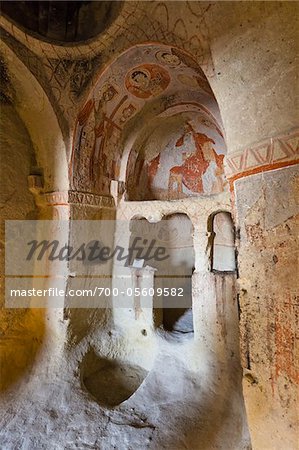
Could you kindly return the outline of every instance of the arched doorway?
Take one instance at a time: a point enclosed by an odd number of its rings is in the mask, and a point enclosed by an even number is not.
[[[155,242],[155,247],[165,249],[166,258],[160,261],[154,258],[148,264],[155,269],[154,286],[153,311],[155,328],[166,331],[178,336],[183,334],[193,336],[192,289],[192,275],[194,268],[193,226],[188,216],[182,213],[174,213],[165,216],[158,223],[150,223],[144,218],[132,219],[130,226],[131,233],[130,240],[130,247],[136,238],[142,237],[146,236],[148,242]],[[136,255],[132,254],[131,261],[132,265],[134,263]],[[138,259],[142,259],[142,255],[138,254]]]

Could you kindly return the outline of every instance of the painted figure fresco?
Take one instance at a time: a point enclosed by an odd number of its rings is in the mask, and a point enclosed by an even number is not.
[[[128,50],[119,60],[113,62],[95,83],[88,99],[78,114],[72,151],[70,169],[70,178],[72,182],[72,188],[83,189],[92,192],[110,194],[110,181],[117,179],[120,172],[122,142],[123,131],[134,116],[151,100],[161,98],[161,106],[168,108],[171,103],[183,106],[183,98],[186,90],[194,92],[191,100],[198,103],[200,107],[212,93],[205,90],[204,75],[198,65],[188,54],[173,47],[162,45],[141,45]],[[156,180],[161,171],[158,158],[152,162],[147,160],[145,166],[150,170],[148,174],[144,171],[147,186]],[[179,190],[181,186],[185,186],[184,193],[192,183],[174,169],[172,169],[172,178]],[[186,156],[182,166],[193,164]],[[177,165],[181,163],[180,155],[172,165]],[[195,192],[201,192],[200,186],[195,186]],[[168,179],[169,163],[164,178]],[[174,89],[180,94],[173,96]],[[190,104],[190,97],[185,101]],[[211,163],[207,171],[211,170]],[[138,169],[138,173],[143,171]],[[219,186],[221,181],[219,176]]]
[[[132,104],[130,104],[124,108],[121,113],[120,122],[121,124],[125,124],[133,115],[137,110],[137,108]]]
[[[83,149],[86,139],[86,129],[85,129],[94,106],[94,101],[90,98],[79,113],[77,119],[77,134],[74,149],[72,155],[70,169],[70,175],[75,174],[80,170],[81,165],[82,161],[81,162],[82,156],[84,159],[84,153]]]
[[[215,144],[215,142],[203,133],[199,133],[194,130],[190,124],[187,124],[185,132],[181,138],[176,143],[176,147],[182,146],[186,135],[191,132],[195,145],[196,149],[195,153],[188,154],[184,153],[183,156],[184,161],[182,165],[172,167],[169,173],[168,190],[171,192],[176,189],[178,193],[183,193],[183,184],[191,191],[195,193],[204,193],[202,177],[210,165],[210,161],[215,161],[217,169],[216,177],[219,177],[223,172],[223,161],[224,155],[218,155],[211,144]]]
[[[107,168],[107,161],[104,154],[105,143],[111,136],[115,128],[119,128],[113,120],[115,113],[123,102],[123,99],[115,110],[108,117],[106,110],[106,105],[114,99],[117,94],[117,90],[112,85],[108,85],[102,90],[102,94],[97,105],[94,101],[94,114],[95,118],[94,131],[94,143],[90,159],[90,178],[94,184],[100,175],[108,177]]]
[[[168,51],[160,51],[155,54],[156,58],[160,63],[168,65],[170,67],[176,67],[180,65],[181,63],[181,61],[178,56]]]
[[[148,170],[147,175],[148,173],[148,178],[149,188],[152,184],[155,176],[156,176],[157,172],[160,162],[160,154],[157,155],[157,156],[148,163]]]
[[[159,95],[161,93],[167,88],[170,82],[170,76],[166,70],[160,66],[153,64],[144,64],[131,70],[127,75],[125,82],[126,89],[132,94],[137,97],[144,99]]]

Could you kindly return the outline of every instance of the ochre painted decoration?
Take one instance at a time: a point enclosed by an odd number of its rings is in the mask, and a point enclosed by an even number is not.
[[[182,183],[190,190],[197,193],[202,193],[203,189],[202,176],[206,171],[209,165],[203,154],[202,145],[208,142],[212,142],[214,145],[214,141],[210,140],[206,135],[193,132],[193,136],[196,147],[196,151],[190,155],[183,153],[184,161],[181,166],[175,166],[170,169],[169,178],[168,189],[173,191],[173,185],[176,184],[178,192],[182,192]],[[181,138],[177,141],[176,146],[181,146],[183,143],[183,139]]]
[[[151,187],[153,181],[155,176],[156,176],[157,172],[160,162],[160,154],[157,155],[157,156],[148,163],[148,173],[149,187]]]
[[[263,171],[271,170],[294,164],[299,162],[299,129],[297,128],[285,134],[269,138],[255,146],[247,148],[241,152],[238,152],[231,154],[227,157],[226,164],[227,177],[233,180]]]
[[[94,105],[93,100],[90,99],[83,108],[78,115],[78,122],[80,126],[84,126],[88,119],[92,111],[92,109]]]
[[[129,104],[129,105],[125,107],[122,111],[120,121],[123,124],[129,120],[135,113],[137,109],[133,104]]]
[[[167,45],[149,43],[135,46],[129,49],[107,67],[95,83],[89,95],[78,112],[70,165],[70,176],[72,189],[84,190],[90,192],[105,194],[110,194],[110,180],[118,179],[123,152],[122,141],[123,131],[146,106],[147,102],[156,101],[158,114],[165,111],[173,105],[180,105],[189,104],[191,99],[203,108],[215,101],[208,83],[200,67],[186,52]],[[207,114],[207,120],[211,120]]]
[[[126,89],[136,97],[147,99],[148,98],[156,96],[162,93],[168,86],[170,82],[170,77],[169,73],[165,69],[160,66],[152,64],[144,64],[134,68],[128,73],[126,77],[125,82]]]
[[[161,50],[163,51],[158,51],[156,54],[156,58],[159,63],[165,64],[170,67],[176,67],[180,65],[181,63],[181,61],[178,56],[169,51]]]
[[[121,107],[123,105],[127,98],[126,96],[120,99],[116,106],[109,116],[107,113],[107,109],[108,103],[112,101],[117,94],[117,90],[113,85],[108,85],[104,91],[103,89],[102,95],[94,112],[95,119],[94,130],[94,143],[90,159],[90,179],[95,186],[98,177],[100,174],[108,178],[109,174],[107,163],[107,159],[104,151],[106,140],[110,138],[113,133],[114,129],[120,129],[113,119],[116,113]],[[112,171],[115,170],[115,161],[111,161],[111,167]]]
[[[211,161],[215,161],[217,167],[215,171],[215,176],[217,177],[223,175],[223,161],[224,155],[218,155],[213,148],[214,141],[204,134],[195,132],[189,123],[186,128],[186,133],[176,142],[176,146],[183,146],[185,135],[191,132],[196,148],[195,152],[190,154],[183,153],[184,162],[179,166],[175,166],[170,169],[169,174],[168,189],[170,192],[174,190],[176,185],[177,193],[183,193],[183,184],[191,191],[195,193],[203,193],[204,191],[202,177],[209,167]],[[220,189],[221,192],[224,189]]]
[[[201,195],[211,195],[223,192],[227,187],[224,172],[223,162],[225,154],[225,145],[222,137],[213,130],[200,126],[202,122],[198,119],[196,125],[192,122],[187,122],[181,135],[178,135],[176,139],[160,150],[156,156],[150,160],[136,156],[135,167],[132,160],[133,154],[130,161],[128,180],[129,186],[134,184],[138,187],[129,193],[132,201],[138,193],[138,199],[149,200],[168,200]],[[174,166],[173,162],[179,163]]]

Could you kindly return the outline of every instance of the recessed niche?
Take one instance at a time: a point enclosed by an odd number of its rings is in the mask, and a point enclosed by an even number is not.
[[[117,406],[132,396],[140,386],[149,372],[142,367],[123,361],[118,361],[100,357],[91,349],[84,357],[81,366],[81,379],[82,387],[89,392],[94,399],[102,406],[110,408]]]
[[[155,269],[153,305],[154,325],[156,329],[161,329],[177,337],[183,336],[192,338],[194,333],[192,305],[192,278],[195,262],[195,258],[193,242],[193,226],[189,217],[183,213],[174,213],[163,217],[161,222],[151,223],[145,218],[135,218],[131,220],[130,227],[131,232],[130,243],[131,248],[135,240],[145,236],[148,242],[155,242],[156,248],[160,247],[165,249],[167,257],[166,259],[160,260],[153,258],[147,263]],[[131,255],[132,262],[136,258],[142,258],[146,256],[136,252]],[[164,291],[166,295],[159,295]]]
[[[219,212],[212,216],[212,235],[213,239],[211,257],[211,267],[213,272],[236,272],[235,240],[233,220],[230,213],[226,212]]]

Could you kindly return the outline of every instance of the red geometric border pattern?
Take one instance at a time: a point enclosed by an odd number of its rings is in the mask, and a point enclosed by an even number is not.
[[[288,161],[292,162],[298,159],[299,163],[299,130],[295,130],[283,135],[268,139],[262,143],[254,147],[245,149],[243,152],[239,152],[231,155],[226,156],[225,160],[226,178],[233,178],[242,173],[251,171],[256,168],[260,168],[271,165],[276,166],[280,163],[287,163]]]

